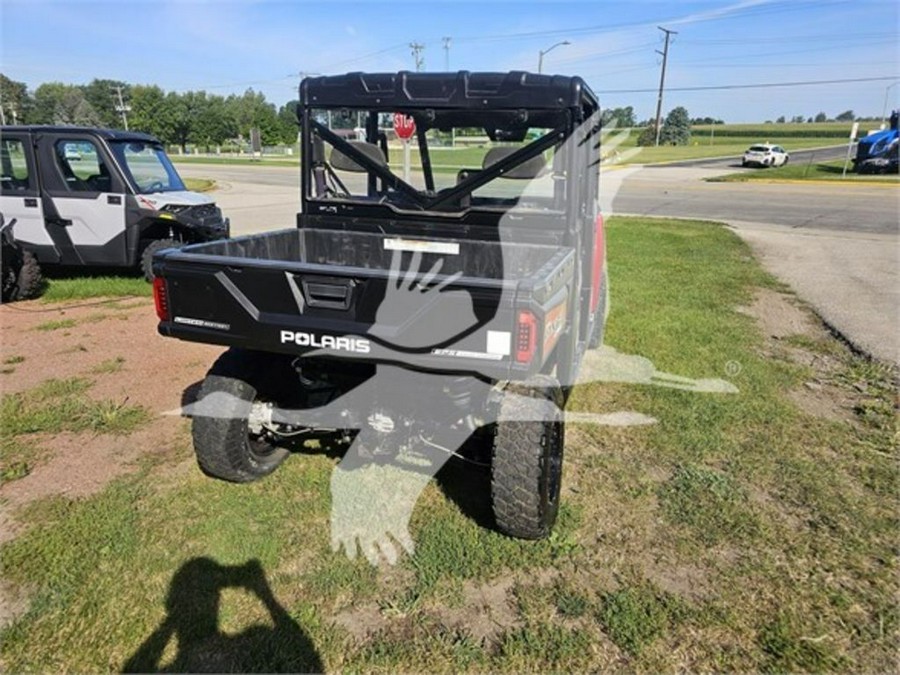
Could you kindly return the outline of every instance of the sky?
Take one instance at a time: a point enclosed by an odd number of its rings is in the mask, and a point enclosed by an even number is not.
[[[669,1],[646,0],[433,2],[398,0],[391,2],[232,0],[120,0],[114,3],[85,0],[0,0],[0,72],[33,88],[48,80],[82,85],[97,77],[157,85],[168,91],[204,90],[225,96],[251,87],[279,106],[296,97],[301,75],[364,71],[415,70],[410,43],[421,43],[422,70],[536,71],[543,49],[543,72],[583,76],[605,107],[633,106],[639,120],[654,116],[664,35],[657,26],[672,29],[663,110],[684,105],[693,117],[715,117],[730,122],[755,122],[825,112],[831,117],[851,108],[858,115],[881,116],[886,100],[888,109],[900,107],[900,51],[897,1],[889,0],[779,0]],[[750,85],[824,81],[851,80],[842,83],[741,88]]]

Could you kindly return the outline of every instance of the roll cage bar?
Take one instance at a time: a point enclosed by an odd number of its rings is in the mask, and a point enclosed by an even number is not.
[[[516,71],[508,73],[414,73],[403,71],[399,73],[349,73],[345,75],[305,78],[301,84],[298,112],[302,135],[302,200],[324,201],[312,193],[314,169],[322,169],[340,189],[349,193],[325,158],[324,141],[368,172],[369,195],[377,193],[377,180],[381,180],[381,191],[392,190],[407,200],[410,208],[447,214],[462,207],[465,198],[488,183],[561,143],[599,108],[598,100],[581,78],[535,74]],[[420,190],[393,173],[387,165],[376,161],[315,118],[313,111],[322,109],[366,112],[365,136],[369,144],[381,140],[382,151],[386,151],[386,140],[378,129],[378,113],[402,112],[415,118],[425,190]],[[546,133],[493,164],[460,176],[458,184],[435,191],[435,182],[426,134],[431,129],[446,131],[465,126],[484,127],[490,139],[522,141],[528,128],[550,129]]]
[[[508,156],[488,167],[474,173],[456,185],[433,194],[434,181],[430,163],[422,160],[426,183],[426,191],[422,192],[399,177],[388,168],[374,161],[367,155],[317,121],[310,120],[311,129],[315,135],[330,143],[333,147],[349,157],[382,180],[385,185],[409,197],[423,210],[434,211],[445,205],[454,203],[519,165],[539,155],[564,140],[566,136],[566,129],[562,127],[554,129]],[[420,138],[420,148],[427,148],[427,140]]]

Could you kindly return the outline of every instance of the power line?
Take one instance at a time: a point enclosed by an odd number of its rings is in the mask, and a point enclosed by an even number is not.
[[[879,39],[889,39],[896,40],[897,36],[896,32],[862,33],[851,34],[831,33],[783,36],[779,37],[759,37],[755,36],[751,39],[745,38],[720,38],[714,39],[692,38],[683,38],[682,42],[686,44],[711,45],[722,44],[720,45],[742,44],[740,45],[767,43],[783,44],[786,40],[791,43],[804,42],[818,42],[824,40],[831,42]]]
[[[368,59],[377,56],[408,47],[408,43],[404,42],[393,45],[374,52],[329,64],[329,66],[332,71],[338,66],[342,66]]]
[[[828,84],[854,83],[880,81],[897,79],[897,76],[885,76],[881,77],[853,78],[826,80],[818,80],[768,83],[761,83],[741,85],[726,85],[683,87],[670,87],[668,91],[694,91],[748,89],[796,86],[808,86]],[[610,90],[598,90],[598,93],[608,94],[613,93],[654,93],[656,89],[612,89]]]

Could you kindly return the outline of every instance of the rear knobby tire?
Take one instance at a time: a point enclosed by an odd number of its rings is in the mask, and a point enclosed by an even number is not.
[[[223,480],[240,483],[251,482],[272,473],[289,454],[288,450],[277,446],[265,439],[251,435],[248,425],[249,410],[253,402],[260,399],[260,387],[265,388],[265,378],[273,375],[275,356],[232,348],[219,357],[206,376],[198,395],[199,407],[202,412],[204,398],[214,394],[216,416],[194,416],[192,423],[193,443],[199,466],[205,474]]]
[[[145,278],[148,282],[152,282],[154,278],[152,267],[152,260],[155,253],[170,248],[177,248],[182,246],[182,243],[173,239],[169,238],[151,241],[146,247],[142,253],[141,258],[141,270]]]
[[[519,396],[505,396],[501,404],[501,414],[496,429],[493,446],[491,496],[496,524],[501,531],[511,536],[526,539],[540,539],[548,536],[555,522],[559,506],[564,440],[563,393],[558,381],[550,376],[538,376],[524,383],[512,384],[506,391]]]
[[[42,288],[43,282],[41,271],[37,259],[30,251],[23,252],[22,266],[18,274],[16,291],[13,299],[18,300],[33,298],[39,295]]]

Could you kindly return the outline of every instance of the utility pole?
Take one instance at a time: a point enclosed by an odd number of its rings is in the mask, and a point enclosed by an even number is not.
[[[665,33],[665,44],[663,52],[656,51],[663,56],[656,113],[655,124],[655,145],[658,146],[660,137],[661,127],[661,120],[663,96],[667,57],[671,34],[677,34],[676,31],[669,30],[662,27],[657,27]]]
[[[421,71],[424,64],[424,59],[421,55],[421,53],[424,49],[425,45],[416,42],[412,42],[409,46],[411,48],[412,52],[415,62],[415,68],[416,72]]]
[[[450,53],[451,37],[443,37],[442,40],[443,44],[443,48],[445,52],[445,71],[449,73],[450,67]]]
[[[128,128],[127,113],[131,111],[131,106],[124,103],[121,86],[117,86],[113,88],[117,91],[118,103],[115,107],[115,110],[121,114],[124,128],[127,132]]]

